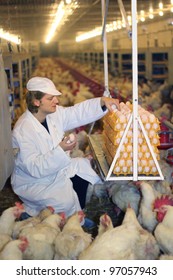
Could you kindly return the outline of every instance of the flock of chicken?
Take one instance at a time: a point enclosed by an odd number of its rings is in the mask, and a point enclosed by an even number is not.
[[[84,217],[84,212],[77,213],[67,219],[63,213],[55,214],[51,206],[42,210],[39,215],[23,221],[19,221],[20,214],[24,211],[23,206],[19,203],[5,210],[0,217],[0,259],[7,260],[19,260],[23,259],[36,260],[50,260],[54,259],[65,260],[71,259],[88,260],[94,259],[99,260],[150,260],[173,259],[173,193],[171,188],[172,182],[172,167],[165,161],[164,152],[159,162],[164,177],[164,181],[140,181],[142,182],[124,181],[104,182],[100,185],[95,185],[88,188],[87,198],[88,202],[93,194],[99,197],[105,195],[116,205],[117,209],[126,213],[120,226],[114,226],[110,216],[106,213],[100,216],[97,235],[94,237],[81,226],[81,222]],[[74,80],[69,71],[63,71],[56,62],[49,58],[43,58],[33,74],[34,75],[45,76],[52,79],[59,90],[63,93],[59,100],[63,106],[68,106],[79,102],[86,99],[95,97],[87,86]],[[165,117],[170,120],[172,117],[171,109],[169,104],[163,104],[162,99],[163,90],[168,88],[168,84],[161,85],[148,83],[139,84],[139,98],[142,105],[146,108],[152,108],[152,111],[158,118]],[[88,146],[87,134],[84,130],[80,128],[81,131],[71,131],[77,133],[78,145],[70,156],[89,156],[90,152]],[[121,95],[128,98],[132,92],[132,85],[130,80],[118,79],[110,77],[109,78],[111,88],[117,86]],[[94,73],[90,67],[77,65],[73,64],[72,66],[85,73],[97,81],[101,82],[103,73],[95,70]],[[17,119],[25,107],[24,102],[16,113]]]
[[[126,185],[126,197],[123,202],[128,201],[128,205],[124,205],[125,215],[121,225],[114,227],[110,216],[106,213],[100,216],[98,228],[98,232],[95,238],[82,227],[81,223],[84,217],[84,211],[79,211],[70,217],[66,218],[64,213],[54,213],[54,209],[49,206],[41,211],[38,216],[29,218],[20,222],[19,217],[24,210],[23,205],[17,202],[15,206],[9,208],[3,211],[0,217],[0,259],[3,260],[148,260],[173,259],[173,225],[172,221],[173,213],[173,196],[170,194],[162,194],[156,190],[152,184],[143,181],[135,183],[130,182],[118,187],[114,185],[107,187],[111,189],[113,188],[115,192],[111,194],[112,199],[116,197],[114,194],[119,192]],[[134,200],[138,206],[138,209],[134,207]],[[123,194],[120,201],[122,205],[123,198]],[[129,193],[133,194],[127,199]]]

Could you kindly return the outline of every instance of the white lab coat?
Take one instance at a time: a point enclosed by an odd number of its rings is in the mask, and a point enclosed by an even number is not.
[[[82,102],[72,107],[65,107],[57,106],[56,112],[48,115],[46,118],[50,134],[43,126],[33,115],[28,109],[19,119],[14,127],[12,136],[13,148],[19,148],[19,151],[15,159],[15,166],[11,178],[11,182],[13,190],[21,199],[24,203],[25,211],[32,216],[34,216],[38,214],[40,210],[47,206],[51,206],[54,207],[56,213],[63,212],[68,216],[81,209],[76,192],[73,189],[70,178],[77,174],[77,175],[93,184],[94,184],[100,181],[99,177],[91,167],[89,160],[84,158],[70,158],[66,152],[58,145],[62,140],[66,131],[92,122],[99,119],[105,115],[100,104],[100,97]]]

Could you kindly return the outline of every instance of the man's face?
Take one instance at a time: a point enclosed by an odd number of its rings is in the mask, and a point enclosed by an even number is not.
[[[57,96],[54,96],[49,94],[45,94],[41,100],[39,102],[39,111],[41,111],[41,112],[46,114],[53,113],[56,111],[56,106],[59,102],[58,101]]]

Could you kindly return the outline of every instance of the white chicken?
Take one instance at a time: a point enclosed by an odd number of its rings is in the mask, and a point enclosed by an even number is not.
[[[137,184],[139,184],[142,195],[142,198],[139,207],[139,212],[138,219],[140,224],[146,229],[151,232],[154,230],[158,222],[156,218],[156,214],[153,210],[153,204],[157,196],[159,196],[159,194],[154,188],[151,184],[150,184],[146,182],[142,181]]]
[[[42,209],[38,215],[37,215],[40,220],[42,221],[46,218],[52,214],[54,214],[54,210],[55,211],[53,207],[51,206],[47,206],[46,208]]]
[[[121,185],[116,183],[113,184],[108,190],[109,195],[111,198],[114,204],[116,204],[121,210],[125,212],[129,204],[131,205],[131,206],[134,210],[136,214],[138,213],[139,203],[141,196],[139,191],[132,181],[127,184],[127,183]]]
[[[7,243],[4,247],[0,253],[0,260],[22,260],[23,258],[23,253],[26,249],[28,247],[28,243],[27,239],[18,239],[16,240],[12,240]]]
[[[161,254],[159,258],[159,260],[173,260],[173,255]]]
[[[55,255],[54,259],[58,259],[65,260],[69,259],[73,260],[77,259],[79,254],[85,249],[89,246],[92,241],[92,235],[84,231],[81,225],[81,223],[84,217],[84,215],[83,211],[79,211],[79,212],[71,216],[67,221],[63,228],[62,232],[58,234],[58,235],[55,241]]]
[[[153,181],[152,184],[158,193],[159,192],[161,194],[166,194],[170,195],[172,194],[171,185],[170,187],[170,182],[169,182],[164,179],[163,181]]]
[[[28,239],[29,244],[26,249],[23,253],[23,259],[26,260],[52,260],[54,256],[54,244],[50,244],[50,243],[44,240],[40,240],[33,238],[35,237],[29,236]]]
[[[96,240],[97,239],[104,233],[109,230],[113,229],[113,223],[110,217],[106,212],[105,214],[101,215],[99,221],[100,219],[98,230],[98,235],[96,236]]]
[[[160,247],[160,248],[164,254],[173,255],[173,221],[172,223],[173,217],[173,206],[169,205],[164,205],[157,209],[159,215],[159,212],[164,213],[165,217],[164,215],[162,222],[160,219],[159,222],[154,232],[154,235]]]
[[[135,258],[135,259],[140,260],[152,260],[157,259],[160,253],[160,250],[156,240],[153,235],[153,234],[148,231],[141,226],[138,221],[134,210],[133,210],[130,206],[128,210],[129,214],[125,216],[122,224],[127,224],[132,223],[134,227],[134,230],[137,230],[139,235],[139,238],[136,243],[136,248],[134,252]]]
[[[27,227],[33,227],[40,223],[43,220],[49,216],[54,212],[54,210],[53,208],[48,206],[44,209],[40,211],[40,212],[37,216],[28,218],[28,219],[20,221],[16,221],[14,224],[12,232],[12,237],[13,239],[17,239],[18,238],[21,231],[23,229]]]
[[[156,117],[160,118],[165,117],[169,120],[171,117],[172,113],[172,109],[170,104],[164,103],[166,104],[164,104],[159,108],[153,112]]]
[[[54,255],[54,242],[56,238],[56,237],[60,232],[62,223],[64,223],[64,213],[62,216],[58,214],[52,214],[46,218],[40,223],[34,226],[30,227],[24,227],[21,231],[19,235],[19,237],[28,239],[29,244],[28,248],[24,251],[23,258],[25,259],[32,260],[30,259],[37,260],[49,260],[53,259]]]
[[[5,234],[0,234],[0,252],[3,248],[8,242],[12,240],[12,239],[9,235]]]
[[[64,221],[64,217],[58,214],[53,214],[49,216],[40,223],[32,227],[24,227],[20,232],[19,237],[25,237],[29,239],[31,237],[35,239],[36,240],[48,242],[49,244],[53,244],[56,237],[61,230],[60,228],[61,228],[62,221]]]
[[[134,253],[136,248],[136,244],[139,239],[139,233],[136,229],[134,225],[132,223],[126,224],[128,223],[125,223],[121,225],[107,230],[95,239],[87,249],[82,252],[79,256],[79,260],[124,260],[135,259],[135,255]],[[127,208],[127,210],[125,214],[126,220],[130,213],[129,208]],[[129,219],[130,221],[130,216]]]
[[[37,217],[31,217],[25,220],[19,221],[17,221],[15,222],[12,230],[12,234],[11,235],[13,239],[18,239],[19,235],[22,230],[23,229],[29,227],[29,228],[32,227],[36,226],[39,222],[40,224],[40,219]]]
[[[108,187],[109,183],[107,182],[103,182],[105,183],[99,183],[92,185],[93,184],[88,184],[87,192],[86,197],[86,204],[90,202],[91,198],[94,197],[98,198],[100,203],[101,203],[102,199],[109,198],[108,195]]]
[[[24,212],[24,208],[22,204],[18,202],[16,202],[15,206],[11,207],[7,208],[9,209],[4,210],[0,217],[0,233],[7,234],[10,236],[12,235],[12,232],[14,224],[16,219],[20,217],[21,213]]]

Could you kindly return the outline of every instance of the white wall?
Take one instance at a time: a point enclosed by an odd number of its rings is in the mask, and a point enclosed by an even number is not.
[[[4,65],[2,57],[2,54],[0,54],[0,190],[3,188],[5,183],[7,179],[10,175],[12,171],[14,162],[13,159],[13,154],[11,136],[11,118],[9,108],[8,96],[7,79],[6,74],[4,70]]]

